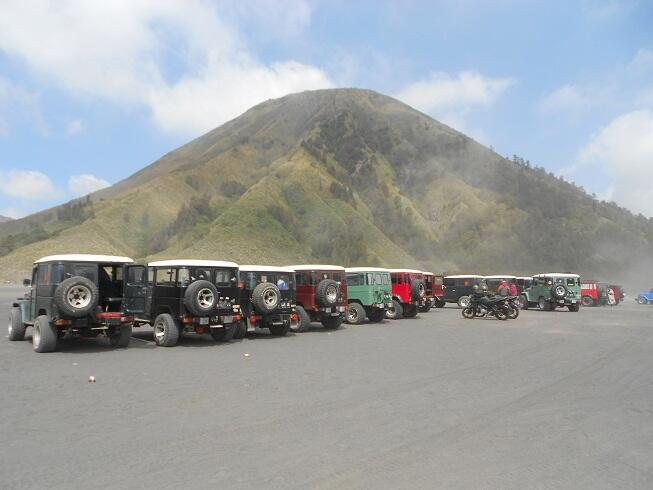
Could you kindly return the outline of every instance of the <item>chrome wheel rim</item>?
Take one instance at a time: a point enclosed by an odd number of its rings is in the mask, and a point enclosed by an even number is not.
[[[469,298],[462,298],[460,301],[461,307],[465,308],[469,307],[470,302]]]
[[[69,289],[66,296],[68,304],[71,306],[78,309],[84,308],[91,303],[92,296],[91,292],[89,288],[83,285],[76,285]]]
[[[165,326],[163,322],[159,322],[155,324],[154,329],[154,335],[157,340],[160,341],[164,338],[165,334]]]
[[[565,293],[564,288],[561,286],[557,286],[555,289],[556,295],[560,297],[563,297]]]
[[[32,341],[34,346],[38,346],[40,343],[41,334],[40,333],[40,326],[37,321],[34,325],[34,327],[32,335]]]
[[[9,319],[8,328],[8,334],[11,336],[13,329],[12,324],[12,320],[10,315]]]
[[[271,288],[270,289],[266,289],[263,294],[263,299],[265,304],[268,309],[272,309],[277,306],[278,301],[278,297],[275,291]]]
[[[197,298],[199,306],[203,309],[208,309],[212,307],[215,301],[215,297],[212,291],[208,288],[204,288],[197,292]]]
[[[326,298],[329,303],[335,303],[337,299],[337,290],[335,286],[329,286],[326,291]]]
[[[358,317],[357,311],[355,308],[351,307],[349,308],[348,309],[348,320],[352,322],[356,321],[356,320]]]

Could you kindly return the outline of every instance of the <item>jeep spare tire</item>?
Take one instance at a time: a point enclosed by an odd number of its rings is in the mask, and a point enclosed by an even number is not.
[[[184,295],[184,304],[187,310],[194,316],[209,316],[215,312],[218,300],[218,290],[214,284],[206,280],[199,280],[192,283],[188,286]]]
[[[411,300],[419,300],[425,297],[426,292],[424,282],[421,280],[413,280],[411,286]]]
[[[565,285],[558,283],[559,284],[554,284],[551,288],[551,295],[556,299],[561,300],[559,299],[564,299],[567,295],[567,289]]]
[[[56,288],[54,292],[54,301],[61,315],[74,318],[78,318],[86,316],[93,312],[98,304],[99,298],[99,293],[98,286],[92,281],[87,278],[80,276],[73,276],[62,281]]]
[[[317,285],[316,292],[316,297],[317,303],[321,306],[328,307],[336,305],[337,303],[339,292],[339,286],[337,282],[333,280],[329,279],[324,279]]]
[[[257,285],[254,289],[252,293],[251,301],[258,312],[264,314],[272,312],[277,308],[280,300],[280,292],[278,288],[274,283],[265,282]]]

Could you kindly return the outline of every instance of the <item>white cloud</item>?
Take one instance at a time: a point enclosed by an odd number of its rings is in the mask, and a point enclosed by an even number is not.
[[[68,183],[69,192],[76,197],[83,196],[112,185],[107,181],[90,174],[82,174],[80,175],[74,175],[69,178]]]
[[[476,72],[464,71],[454,77],[446,73],[439,72],[431,74],[428,80],[416,82],[406,87],[397,94],[397,98],[425,112],[432,112],[444,109],[457,108],[470,108],[474,106],[489,106],[508,88],[516,82],[510,78],[490,78]]]
[[[72,136],[80,132],[84,129],[84,125],[82,120],[80,119],[76,119],[69,122],[66,129],[66,133],[70,136]]]
[[[621,115],[592,137],[590,142],[580,151],[576,171],[583,171],[591,167],[603,173],[612,180],[606,193],[612,199],[634,211],[653,217],[653,146],[653,111],[639,110]]]
[[[629,66],[632,69],[639,71],[645,71],[653,69],[653,50],[643,48],[639,49]]]
[[[47,200],[58,197],[60,193],[56,189],[49,177],[41,172],[30,170],[17,170],[13,169],[8,171],[0,172],[0,191],[8,196],[28,200]]]
[[[571,84],[567,84],[554,91],[543,98],[540,102],[539,106],[542,112],[549,113],[554,113],[568,111],[577,111],[586,107],[590,104],[590,100],[588,96],[582,88],[576,85]]]
[[[3,14],[0,18],[0,50],[23,61],[33,70],[76,95],[90,95],[126,105],[146,105],[151,111],[155,123],[168,130],[196,133],[210,129],[237,115],[252,104],[293,91],[328,87],[333,84],[321,69],[289,60],[267,64],[256,59],[247,48],[247,44],[235,27],[226,22],[229,2],[213,4],[200,0],[176,0],[161,2],[155,0],[98,2],[71,0],[63,2],[9,0],[3,4]],[[261,9],[275,12],[266,16],[270,28],[298,30],[310,20],[310,8],[305,2],[298,0],[289,7],[273,9],[271,2],[259,2]]]

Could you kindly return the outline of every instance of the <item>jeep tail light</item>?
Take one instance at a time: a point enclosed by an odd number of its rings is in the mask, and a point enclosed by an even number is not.
[[[250,318],[251,323],[256,323],[257,319],[256,315],[252,315]]]
[[[124,316],[126,317],[121,317],[121,323],[129,323],[134,321],[134,316]]]
[[[181,322],[186,324],[190,324],[194,322],[194,318],[188,315],[186,315],[181,318]]]
[[[241,289],[245,289],[245,285],[244,281],[242,282],[240,282],[238,286]]]
[[[199,334],[203,334],[205,332],[205,328],[202,326],[196,326],[195,331]]]
[[[55,320],[54,323],[57,326],[65,326],[73,324],[71,320],[59,319],[57,320]]]
[[[234,315],[233,318],[235,321],[240,321],[242,317],[240,316],[242,315]]]
[[[294,321],[298,321],[298,315],[296,314],[292,314],[291,316],[291,320]]]

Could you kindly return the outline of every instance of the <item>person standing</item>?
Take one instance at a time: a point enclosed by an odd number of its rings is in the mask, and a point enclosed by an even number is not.
[[[510,295],[510,289],[506,280],[502,280],[496,291],[498,296],[506,296]]]

